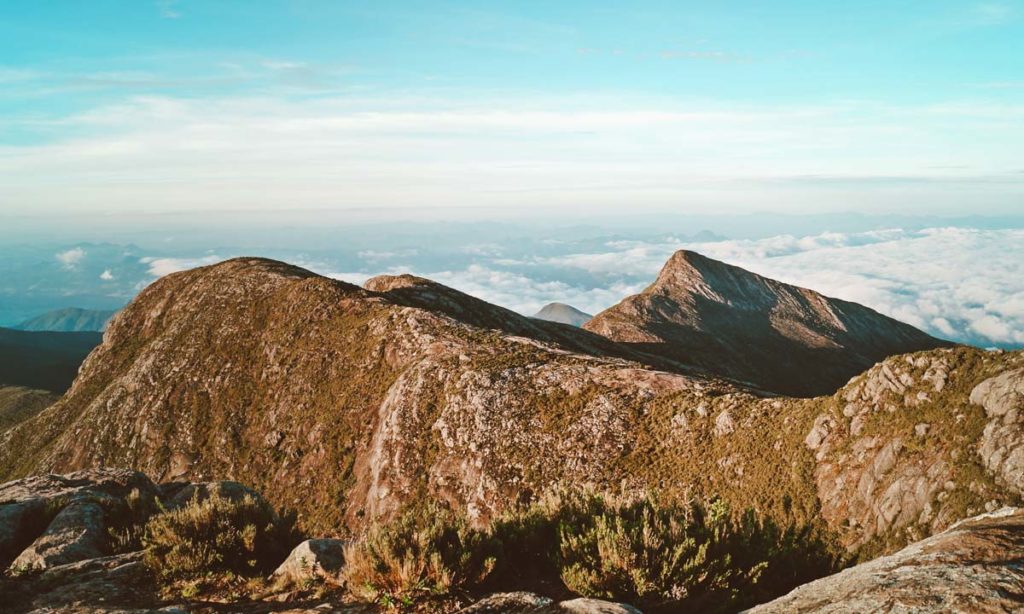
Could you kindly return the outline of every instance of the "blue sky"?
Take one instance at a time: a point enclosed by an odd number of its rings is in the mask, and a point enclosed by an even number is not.
[[[0,12],[0,212],[9,214],[149,211],[426,208],[560,210],[782,211],[792,213],[835,211],[1008,214],[1020,212],[1024,186],[1024,2],[406,2],[150,0],[11,1]]]

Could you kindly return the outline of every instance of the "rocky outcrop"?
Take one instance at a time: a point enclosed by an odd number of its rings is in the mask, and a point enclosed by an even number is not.
[[[126,470],[82,470],[68,475],[49,475],[37,476],[0,485],[0,567],[10,567],[20,572],[36,571],[98,557],[109,553],[108,546],[110,521],[126,506],[129,498],[154,500],[157,496],[157,488],[144,474]]]
[[[322,535],[354,530],[376,517],[386,516],[424,490],[483,521],[558,482],[616,483],[622,480],[619,459],[632,445],[634,423],[666,393],[702,397],[741,392],[726,382],[650,370],[637,363],[569,346],[578,338],[611,342],[573,328],[516,317],[537,330],[569,331],[561,341],[483,327],[498,308],[484,304],[425,308],[424,289],[439,295],[441,290],[413,279],[377,280],[366,290],[280,263],[258,259],[238,259],[165,277],[150,286],[116,317],[99,348],[87,360],[75,385],[61,401],[15,428],[11,446],[0,450],[0,475],[15,477],[41,471],[67,471],[106,463],[134,467],[162,481],[202,481],[225,475],[254,486],[279,507],[297,509],[303,526]]]
[[[1000,487],[995,481],[1007,479],[998,469],[1007,466],[995,462],[996,453],[985,455],[986,449],[1014,451],[1013,441],[1022,436],[1020,426],[1006,419],[1014,402],[1009,392],[1019,376],[1013,366],[1022,362],[1020,354],[996,353],[961,348],[895,357],[880,363],[852,381],[822,406],[803,444],[815,455],[815,477],[823,516],[832,526],[841,527],[847,544],[854,548],[878,541],[870,551],[886,550],[944,529],[959,519],[1017,501],[1019,492]],[[987,402],[995,410],[988,415],[976,405]],[[979,466],[979,457],[990,472]]]
[[[310,539],[304,541],[294,548],[284,562],[274,571],[273,576],[277,581],[283,584],[300,584],[313,580],[320,580],[330,583],[338,583],[339,574],[344,564],[344,548],[347,542],[336,539]]]
[[[584,598],[580,598],[557,602],[549,598],[527,592],[496,593],[458,611],[458,614],[641,614],[639,610],[627,604]]]
[[[1024,369],[1014,369],[986,380],[971,391],[970,402],[983,406],[988,421],[985,426],[978,451],[984,466],[996,475],[999,482],[1019,494],[1024,494],[1024,429],[1021,424],[1024,419]]]
[[[9,430],[9,445],[0,448],[0,475],[9,477],[114,464],[140,469],[162,482],[202,483],[224,476],[255,487],[277,508],[295,509],[309,534],[343,538],[425,496],[447,503],[480,525],[563,484],[586,485],[601,489],[656,489],[670,496],[720,496],[738,508],[750,507],[786,523],[817,524],[857,553],[888,552],[963,518],[1017,500],[1016,492],[995,482],[1005,479],[979,455],[987,423],[998,418],[1006,434],[993,427],[990,438],[1015,437],[1013,411],[988,418],[984,406],[970,402],[970,391],[986,380],[1023,366],[1019,353],[944,348],[886,359],[833,395],[814,399],[772,398],[722,379],[659,370],[579,344],[597,335],[520,316],[411,275],[377,278],[364,289],[274,261],[244,258],[161,278],[121,312],[63,400]],[[731,296],[759,296],[778,285],[737,275]],[[721,274],[701,292],[722,295]],[[810,304],[835,306],[791,288]]]
[[[890,355],[951,345],[858,304],[822,296],[814,291],[785,284],[683,249],[672,256],[651,287],[596,315],[584,328],[653,355],[661,356],[770,391],[794,396],[811,396],[832,393],[852,377]]]
[[[944,532],[914,544],[890,556],[885,556],[802,586],[776,600],[749,610],[753,614],[869,612],[913,612],[921,614],[955,612],[1017,612],[1024,607],[1024,511],[1013,508],[1007,508],[962,522]]]

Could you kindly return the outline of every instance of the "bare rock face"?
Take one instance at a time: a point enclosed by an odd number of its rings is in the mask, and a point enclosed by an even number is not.
[[[130,496],[157,498],[157,489],[145,475],[126,470],[83,470],[69,475],[46,475],[29,478],[0,485],[0,566],[22,571],[39,570],[107,555],[107,515]]]
[[[1017,503],[1020,491],[999,487],[995,481],[1012,481],[1016,468],[1014,452],[1024,436],[1015,418],[1013,389],[1019,382],[1020,370],[1003,371],[1021,361],[1020,354],[998,354],[959,348],[889,358],[856,378],[823,405],[803,443],[815,456],[815,475],[823,517],[845,534],[843,541],[853,549],[875,541],[873,552],[889,550],[891,546],[915,540],[943,529],[958,520],[1001,505]],[[977,405],[986,403],[993,408],[988,417]],[[980,467],[976,451],[980,445],[981,459],[991,474]]]
[[[107,540],[104,519],[105,512],[101,505],[92,501],[76,501],[69,504],[57,513],[43,534],[18,556],[12,564],[14,570],[36,570],[103,556]]]
[[[526,592],[512,592],[491,595],[459,611],[458,614],[641,614],[639,610],[627,604],[587,598],[578,598],[556,603],[552,599]]]
[[[329,582],[336,583],[344,563],[344,548],[347,543],[343,540],[322,538],[305,540],[295,547],[283,563],[274,571],[273,576],[280,582],[287,584],[300,584],[311,579],[319,579]]]
[[[1017,508],[1006,508],[995,513],[979,516],[957,524],[948,530],[912,545],[890,556],[885,556],[802,586],[776,600],[749,610],[752,614],[793,613],[889,612],[941,613],[950,612],[1016,612],[1024,608],[1024,569],[1021,565],[1021,552],[1024,547],[1024,511]]]
[[[951,345],[860,305],[827,297],[810,290],[785,284],[683,249],[671,257],[652,286],[595,316],[584,328],[648,353],[661,356],[773,392],[797,396],[830,394],[855,375],[890,355]]]
[[[973,389],[970,395],[970,401],[984,408],[988,421],[985,427],[978,451],[985,467],[996,475],[1000,482],[1019,494],[1024,494],[1024,429],[1021,424],[1024,419],[1024,369],[1014,369],[986,380]]]

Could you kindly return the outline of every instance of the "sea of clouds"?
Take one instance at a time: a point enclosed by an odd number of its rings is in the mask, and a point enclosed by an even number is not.
[[[456,233],[441,240],[431,228],[398,240],[391,229],[367,240],[374,248],[349,245],[311,251],[284,246],[271,250],[226,247],[162,252],[132,245],[83,243],[46,251],[41,248],[8,248],[0,265],[4,285],[0,289],[0,325],[9,326],[50,309],[71,306],[116,309],[157,278],[180,270],[211,264],[236,255],[260,255],[288,261],[327,276],[358,284],[377,274],[414,273],[530,316],[549,302],[565,302],[593,315],[647,286],[674,251],[686,248],[769,277],[819,291],[826,295],[861,303],[940,337],[984,347],[1024,348],[1024,231],[956,227],[785,235],[746,239],[724,239],[706,232],[689,236],[647,232],[609,234],[601,229],[573,235],[562,228],[511,235],[506,226],[495,232]]]
[[[672,253],[680,249],[690,249],[782,281],[813,289],[826,295],[861,303],[940,337],[981,346],[1024,347],[1024,230],[984,230],[964,228],[932,228],[920,230],[893,229],[858,233],[826,233],[801,237],[785,235],[760,239],[699,242],[669,237],[659,241],[615,240],[605,242],[600,248],[574,252],[570,243],[563,254],[509,259],[499,247],[464,268],[431,270],[403,264],[375,271],[354,273],[320,272],[358,284],[375,273],[413,272],[528,315],[551,301],[566,302],[593,315],[648,285]]]

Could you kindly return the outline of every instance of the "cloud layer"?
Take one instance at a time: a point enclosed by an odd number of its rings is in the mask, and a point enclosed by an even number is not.
[[[1024,347],[1024,231],[934,228],[914,231],[896,229],[857,233],[830,233],[801,237],[785,235],[761,239],[696,242],[670,238],[660,241],[624,240],[608,241],[598,250],[530,258],[503,258],[498,254],[460,269],[430,270],[414,267],[392,266],[386,272],[411,271],[528,315],[550,301],[566,302],[594,314],[649,284],[671,254],[678,249],[690,249],[776,279],[816,290],[826,295],[858,302],[944,338],[984,346]],[[357,283],[370,274],[338,274],[333,275]]]

